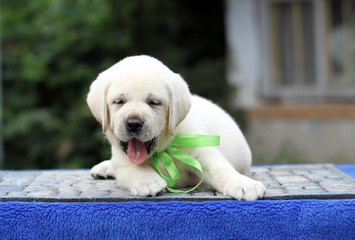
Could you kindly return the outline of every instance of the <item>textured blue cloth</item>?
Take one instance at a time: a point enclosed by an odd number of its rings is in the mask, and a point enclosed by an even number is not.
[[[283,200],[275,201],[263,200],[251,202],[241,201],[182,202],[132,202],[110,203],[52,203],[30,202],[0,202],[0,239],[124,239],[355,239],[355,199],[344,199],[342,200]],[[338,168],[349,173],[355,173],[355,165],[342,165]]]
[[[9,202],[0,204],[0,239],[327,239],[355,239],[355,200],[289,200],[287,201],[263,201],[247,202],[243,201],[199,202],[137,202],[115,203],[37,203]]]

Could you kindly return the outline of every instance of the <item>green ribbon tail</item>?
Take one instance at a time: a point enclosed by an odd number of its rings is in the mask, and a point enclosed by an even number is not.
[[[204,176],[202,167],[200,163],[194,158],[185,153],[178,149],[173,147],[168,147],[166,150],[168,153],[176,159],[177,159],[186,164],[197,169],[201,174],[201,179],[199,183],[192,188],[188,190],[181,190],[173,189],[169,187],[168,190],[175,193],[188,193],[194,190],[202,183],[203,179]]]
[[[167,183],[167,188],[170,192],[177,193],[188,193],[194,190],[202,183],[204,176],[202,167],[200,163],[194,158],[182,151],[176,148],[179,147],[201,147],[218,146],[220,142],[220,137],[216,135],[210,135],[188,134],[177,134],[174,139],[168,148],[167,148],[162,152],[156,152],[152,157],[152,161],[158,173]],[[172,188],[175,184],[179,177],[179,173],[172,159],[173,158],[180,161],[196,169],[200,172],[201,176],[200,182],[189,190],[178,190]],[[159,163],[159,159],[167,172],[170,176],[165,176],[160,170]]]
[[[160,152],[153,155],[152,160],[153,164],[155,167],[159,175],[167,182],[167,186],[170,187],[174,186],[176,182],[179,177],[179,173],[178,170],[172,160],[168,154],[164,152]],[[170,176],[171,177],[166,176],[160,171],[159,164],[159,159],[161,160],[163,165],[167,171]]]

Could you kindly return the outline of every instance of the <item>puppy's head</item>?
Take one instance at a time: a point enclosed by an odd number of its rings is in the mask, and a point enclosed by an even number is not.
[[[87,98],[87,102],[91,111],[95,117],[102,125],[103,130],[109,137],[111,144],[115,144],[125,152],[132,163],[139,164],[144,162],[147,157],[151,156],[158,147],[167,139],[162,136],[168,134],[173,135],[176,127],[186,116],[191,106],[191,99],[187,84],[179,75],[174,73],[159,61],[151,57],[145,56],[135,56],[124,59],[100,74],[92,84]]]

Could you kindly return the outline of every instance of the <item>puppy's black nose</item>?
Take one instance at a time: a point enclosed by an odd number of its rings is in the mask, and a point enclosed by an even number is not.
[[[129,132],[134,133],[140,131],[143,127],[143,121],[141,119],[137,118],[129,118],[128,120],[127,118],[125,125],[126,123],[126,128]]]

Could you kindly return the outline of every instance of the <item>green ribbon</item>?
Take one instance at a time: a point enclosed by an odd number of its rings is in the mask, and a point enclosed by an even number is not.
[[[169,146],[164,151],[160,152],[156,152],[152,157],[152,161],[156,169],[159,174],[167,183],[167,188],[170,192],[177,193],[187,193],[192,191],[198,187],[202,183],[203,179],[203,170],[201,164],[194,158],[180,150],[176,147],[199,147],[218,146],[220,141],[220,137],[216,135],[210,135],[188,134],[177,134]],[[179,172],[172,159],[173,158],[199,170],[201,174],[201,180],[197,185],[190,189],[185,191],[172,188],[175,184],[179,177]],[[170,176],[166,176],[161,173],[159,166],[159,159]]]

